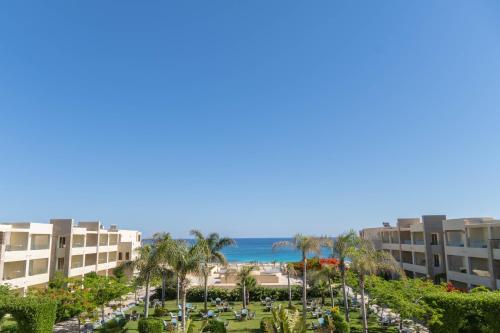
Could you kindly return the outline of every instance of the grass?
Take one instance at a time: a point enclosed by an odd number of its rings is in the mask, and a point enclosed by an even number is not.
[[[228,332],[244,332],[255,333],[260,332],[260,322],[262,318],[269,317],[270,313],[264,311],[264,307],[258,302],[252,302],[248,307],[250,311],[256,311],[256,318],[251,320],[241,321],[234,320],[234,312],[223,312],[220,316],[220,320],[229,322],[228,328]],[[395,333],[398,331],[396,327],[383,328],[379,325],[375,316],[369,316],[369,333]],[[192,324],[195,332],[199,331],[203,320],[199,312],[203,309],[203,303],[192,303],[197,306],[191,318],[193,320]],[[357,333],[361,332],[361,325],[360,314],[358,310],[351,311],[351,333]],[[137,327],[137,321],[131,321],[127,323],[125,332],[138,332]],[[173,313],[177,313],[177,308],[175,300],[166,302],[166,308]],[[241,303],[235,303],[233,309],[237,311],[241,309]],[[317,321],[309,314],[308,321],[309,328],[312,322]],[[294,302],[294,306],[300,310],[301,306],[300,302]],[[142,313],[143,307],[136,307],[135,309],[138,313]],[[286,302],[277,302],[275,304],[281,303],[285,307],[289,304]],[[154,309],[150,308],[150,316],[154,313]],[[162,318],[163,319],[170,320],[169,316]],[[215,310],[215,307],[210,306],[209,309]]]

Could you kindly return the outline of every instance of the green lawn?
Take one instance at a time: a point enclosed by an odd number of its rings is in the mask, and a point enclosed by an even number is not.
[[[260,332],[259,326],[262,318],[270,316],[270,313],[264,311],[264,307],[258,302],[252,302],[249,307],[249,311],[256,311],[256,318],[251,320],[241,321],[235,320],[233,312],[225,312],[220,315],[221,320],[229,322],[228,329],[229,332]],[[382,328],[377,322],[376,318],[373,315],[369,320],[370,332],[377,333],[379,332],[394,333],[398,332],[396,327],[391,327],[387,329]],[[351,332],[356,333],[361,331],[360,312],[355,310],[351,312]],[[196,333],[201,326],[202,319],[199,313],[203,308],[203,303],[194,303],[197,307],[192,318]],[[130,321],[126,326],[127,332],[137,332],[137,321]],[[167,309],[175,314],[177,309],[175,301],[168,301],[166,304]],[[241,310],[241,303],[235,302],[233,307],[236,311]],[[311,317],[308,318],[308,325],[317,319]],[[298,301],[293,303],[299,310],[301,305]],[[138,313],[142,313],[143,308],[139,307],[135,307]],[[154,309],[150,308],[150,316],[154,313]],[[287,306],[287,302],[281,302],[283,306]],[[215,306],[210,306],[209,309],[215,310]],[[161,319],[170,319],[169,316]],[[274,304],[280,303],[279,301]]]

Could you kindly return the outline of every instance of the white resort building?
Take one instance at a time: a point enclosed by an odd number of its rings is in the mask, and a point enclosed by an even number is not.
[[[20,222],[0,224],[0,284],[7,285],[21,293],[26,292],[27,288],[45,287],[52,277],[57,273],[67,277],[81,277],[85,274],[92,272],[102,275],[110,275],[115,267],[125,262],[135,258],[135,249],[141,246],[141,233],[137,231],[119,230],[115,225],[106,230],[99,221],[75,223],[72,219],[52,219],[49,224],[37,223],[24,223]],[[119,240],[123,239],[123,243]]]
[[[479,286],[485,286],[493,290],[500,289],[500,220],[495,220],[491,217],[447,219],[445,215],[431,215],[420,218],[398,219],[395,227],[384,222],[384,227],[363,229],[360,233],[362,237],[372,240],[377,249],[391,253],[396,261],[400,262],[403,269],[408,276],[430,278],[437,282],[444,277],[456,287],[463,289],[469,289]]]

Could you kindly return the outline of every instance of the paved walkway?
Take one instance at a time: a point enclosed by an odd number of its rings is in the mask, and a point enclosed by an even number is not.
[[[79,333],[78,325],[78,321],[76,317],[69,320],[62,322],[56,324],[54,328],[53,332],[58,333]],[[125,305],[135,302],[135,293],[128,293],[124,298],[121,303]],[[105,307],[105,316],[112,315],[115,310],[110,307]],[[145,291],[140,289],[137,293],[137,300],[143,299],[145,295]],[[99,308],[97,311],[99,314],[99,319],[101,314]],[[83,329],[83,324],[82,327]]]

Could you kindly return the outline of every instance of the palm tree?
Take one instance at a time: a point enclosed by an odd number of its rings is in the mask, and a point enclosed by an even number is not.
[[[303,276],[302,305],[303,309],[302,314],[305,322],[307,315],[307,258],[310,253],[314,253],[318,255],[321,253],[322,241],[320,238],[311,236],[305,236],[301,234],[296,234],[291,241],[283,241],[277,242],[272,245],[273,249],[277,249],[283,247],[290,247],[300,251],[302,257],[303,271]]]
[[[341,278],[342,290],[343,297],[344,303],[344,309],[346,321],[349,321],[349,309],[347,293],[346,282],[346,261],[349,257],[349,254],[352,252],[356,245],[358,240],[358,236],[353,229],[338,236],[334,239],[329,238],[324,240],[324,245],[331,249],[331,257],[336,257],[339,261],[339,266]]]
[[[204,261],[200,270],[200,274],[202,275],[204,288],[204,310],[207,311],[208,289],[208,277],[212,268],[211,264],[218,263],[223,265],[227,265],[227,260],[221,251],[224,247],[236,245],[233,239],[225,237],[221,238],[218,233],[211,233],[205,237],[199,230],[191,230],[191,235],[195,236],[198,245],[204,249]]]
[[[158,260],[159,267],[158,267],[162,280],[162,291],[161,296],[162,308],[166,307],[165,306],[166,290],[166,284],[168,276],[172,273],[168,263],[169,255],[174,242],[169,233],[160,232],[162,233],[155,233],[153,236],[154,246],[158,249],[159,261]]]
[[[294,266],[293,263],[288,263],[284,266],[284,270],[287,276],[288,292],[288,299],[289,297],[288,304],[288,308],[292,308],[292,293],[291,280],[291,276],[295,276],[296,275],[296,271]]]
[[[371,241],[362,238],[358,238],[356,247],[353,252],[352,250],[350,256],[352,261],[350,266],[358,275],[358,282],[361,294],[361,308],[363,333],[368,333],[367,317],[365,299],[365,288],[366,276],[376,274],[383,272],[399,272],[400,268],[399,266],[391,255],[383,251],[376,250]]]
[[[190,245],[184,241],[175,241],[174,246],[170,249],[169,258],[169,264],[176,273],[179,281],[179,290],[181,297],[181,303],[182,325],[183,331],[186,332],[186,296],[189,283],[188,275],[193,274],[198,274],[199,270],[204,258],[203,253],[203,249],[195,245]]]
[[[151,282],[159,273],[159,264],[158,266],[159,259],[156,247],[148,245],[142,247],[137,249],[138,255],[134,261],[124,264],[138,270],[138,276],[137,278],[140,283],[144,285],[146,289],[145,293],[144,306],[144,317],[147,318],[149,311],[150,286]]]
[[[265,328],[265,332],[276,333],[306,333],[306,327],[305,323],[301,317],[299,311],[287,310],[280,305],[276,308],[272,308],[272,316],[269,318],[265,318],[262,322],[262,324]]]
[[[335,280],[338,278],[339,274],[338,267],[333,265],[324,265],[319,272],[319,274],[327,280],[329,289],[332,306],[335,306],[334,300],[334,296],[333,287]]]
[[[242,289],[242,294],[243,308],[246,309],[247,301],[247,285],[248,281],[251,277],[251,273],[255,268],[255,266],[249,265],[247,266],[243,266],[238,272],[237,276]]]

